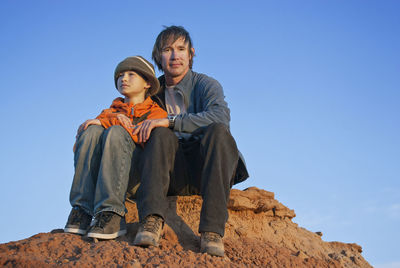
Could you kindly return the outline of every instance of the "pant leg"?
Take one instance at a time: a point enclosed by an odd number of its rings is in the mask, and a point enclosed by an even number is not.
[[[201,181],[194,183],[200,184],[200,189],[203,201],[200,217],[199,232],[215,232],[223,236],[225,229],[225,224],[228,218],[227,204],[230,192],[231,184],[237,165],[239,156],[235,140],[226,126],[222,124],[214,123],[203,129],[204,136],[200,140],[200,155],[203,161],[198,161],[199,164],[202,164]]]
[[[153,129],[149,139],[146,143],[140,158],[140,162],[138,166],[140,175],[140,185],[136,193],[139,218],[140,220],[144,219],[147,215],[155,214],[165,218],[165,213],[167,206],[167,197],[170,181],[170,177],[174,167],[175,155],[178,148],[178,139],[174,133],[174,132],[167,128],[161,127]]]
[[[75,172],[70,193],[70,202],[73,207],[78,206],[85,210],[88,214],[93,215],[93,200],[97,179],[102,150],[101,147],[101,140],[104,130],[103,126],[91,125],[78,137],[76,144],[76,150],[74,156],[74,162]]]
[[[98,177],[95,191],[94,202],[94,210],[95,214],[104,211],[112,211],[124,217],[126,211],[125,206],[125,198],[129,180],[129,175],[133,167],[132,162],[132,157],[136,146],[128,132],[122,126],[115,125],[105,130],[102,139],[102,155],[100,163]]]

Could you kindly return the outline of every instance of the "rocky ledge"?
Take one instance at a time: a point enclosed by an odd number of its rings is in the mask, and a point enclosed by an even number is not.
[[[126,217],[128,225],[128,231],[127,235],[111,241],[102,241],[95,243],[88,239],[77,235],[63,233],[61,229],[56,229],[48,233],[41,233],[26,239],[0,245],[0,266],[11,267],[51,267],[55,266],[70,267],[372,267],[361,255],[361,246],[352,243],[330,242],[323,241],[320,232],[314,233],[300,227],[292,221],[296,213],[276,200],[273,193],[255,187],[251,187],[243,191],[232,189],[228,205],[229,211],[229,219],[226,225],[226,233],[224,239],[226,258],[212,257],[199,252],[199,236],[197,232],[202,199],[198,196],[176,197],[169,197],[169,208],[166,217],[166,222],[159,248],[142,248],[133,246],[132,242],[138,228],[137,208],[134,202],[126,202],[128,213]]]

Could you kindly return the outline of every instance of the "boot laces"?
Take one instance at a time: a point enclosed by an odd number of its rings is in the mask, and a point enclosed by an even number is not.
[[[144,219],[143,230],[146,231],[154,233],[157,233],[159,229],[160,229],[163,222],[161,217],[152,215],[149,216]]]
[[[203,235],[205,241],[212,242],[219,242],[221,240],[221,236],[219,234],[211,232],[205,232]]]

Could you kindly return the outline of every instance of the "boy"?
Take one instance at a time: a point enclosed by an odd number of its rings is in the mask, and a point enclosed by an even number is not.
[[[70,194],[70,202],[73,207],[64,230],[66,232],[79,234],[94,238],[105,239],[113,239],[126,233],[126,225],[124,216],[126,211],[124,203],[130,175],[133,169],[132,160],[138,137],[133,134],[134,128],[147,119],[153,119],[166,118],[168,114],[149,98],[159,91],[159,82],[156,77],[153,65],[141,56],[127,58],[118,64],[114,73],[115,87],[125,97],[115,99],[109,109],[105,109],[96,119],[90,119],[86,121],[79,127],[76,142],[74,146],[74,159],[75,173]]]

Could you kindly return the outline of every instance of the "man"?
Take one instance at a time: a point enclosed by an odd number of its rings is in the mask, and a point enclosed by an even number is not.
[[[168,118],[149,120],[144,121],[133,133],[138,135],[139,142],[145,143],[139,166],[139,172],[141,181],[136,196],[140,222],[140,226],[133,244],[140,246],[157,246],[163,226],[167,202],[167,195],[182,195],[199,194],[204,198],[200,216],[199,233],[201,233],[201,251],[216,256],[224,256],[224,248],[222,240],[228,215],[227,204],[231,186],[246,179],[248,174],[243,160],[240,156],[235,142],[229,131],[230,112],[225,101],[222,87],[215,79],[192,71],[193,58],[195,53],[189,33],[182,27],[170,26],[163,30],[157,38],[153,50],[152,57],[159,69],[165,73],[159,78],[161,87],[160,92],[154,99],[159,99],[159,105],[167,110]]]

